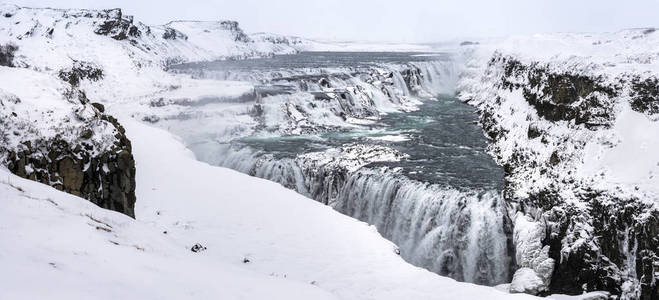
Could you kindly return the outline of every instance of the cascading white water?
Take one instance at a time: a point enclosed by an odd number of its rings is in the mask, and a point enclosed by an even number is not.
[[[325,165],[299,157],[295,159],[275,157],[252,152],[246,148],[237,151],[226,144],[222,151],[200,158],[213,163],[232,168],[251,175],[277,182],[306,196],[328,205],[340,212],[375,226],[382,235],[399,246],[401,256],[409,262],[437,273],[462,281],[488,285],[504,283],[510,280],[509,268],[512,262],[507,243],[508,235],[504,232],[505,206],[499,190],[460,190],[414,181],[389,171],[364,168],[354,172],[333,164]],[[210,153],[196,148],[197,152]]]
[[[328,148],[327,141],[318,141],[325,146],[316,149],[313,141],[297,143],[293,148],[283,152],[270,147],[268,139],[281,143],[298,135],[347,130],[359,125],[349,122],[350,118],[378,120],[384,113],[413,110],[419,103],[414,96],[429,97],[441,94],[452,94],[462,65],[454,60],[430,60],[398,64],[381,64],[372,67],[306,68],[261,72],[243,71],[200,71],[195,75],[223,79],[234,79],[292,85],[295,91],[261,97],[255,105],[256,119],[262,129],[258,142],[262,147],[254,148],[243,142],[237,143],[215,136],[218,129],[199,126],[210,133],[207,139],[198,134],[181,134],[200,160],[277,182],[311,198],[331,206],[338,211],[376,226],[381,234],[398,245],[403,258],[414,264],[461,281],[492,285],[509,281],[513,254],[507,244],[509,237],[504,230],[505,206],[499,190],[489,188],[467,188],[425,183],[411,179],[389,168],[373,168],[366,163],[349,168],[341,164],[327,163],[322,154]],[[301,154],[320,153],[315,160]],[[169,128],[176,132],[176,124],[168,123]],[[284,139],[280,135],[294,135]]]
[[[392,176],[385,176],[372,171],[362,171],[350,175],[335,201],[329,205],[341,212],[376,226],[383,235],[398,245],[404,258],[414,264],[461,281],[491,285],[506,282],[509,276],[508,269],[511,262],[508,253],[505,234],[503,228],[504,210],[503,199],[497,191],[472,191],[468,192],[442,188]]]

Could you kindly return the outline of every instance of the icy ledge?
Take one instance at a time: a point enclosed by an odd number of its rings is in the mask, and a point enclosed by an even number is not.
[[[375,229],[271,182],[198,162],[184,146],[167,132],[124,119],[128,135],[134,142],[134,151],[137,163],[137,220],[99,208],[87,201],[34,182],[21,179],[2,169],[0,175],[0,244],[9,246],[0,250],[1,281],[0,298],[7,299],[23,298],[166,299],[202,298],[249,299],[531,299],[529,295],[508,295],[492,288],[457,282],[405,263],[395,252],[395,246],[380,236]],[[189,248],[199,242],[208,249],[194,254]],[[159,145],[157,152],[151,145]]]

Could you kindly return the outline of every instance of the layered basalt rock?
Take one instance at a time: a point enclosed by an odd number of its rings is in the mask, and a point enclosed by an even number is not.
[[[135,191],[135,162],[131,152],[130,143],[122,133],[112,148],[95,155],[92,151],[94,146],[84,141],[79,144],[71,144],[62,139],[24,141],[20,150],[10,150],[6,156],[5,163],[11,172],[21,177],[50,185],[59,190],[87,199],[101,207],[117,211],[125,214],[134,217]],[[82,138],[91,135],[91,130],[83,132]],[[103,116],[103,120],[111,120],[110,116]]]
[[[565,72],[551,72],[547,66],[536,63],[525,65],[511,57],[497,55],[490,60],[490,65],[504,64],[504,74],[500,83],[502,88],[510,90],[520,89],[528,103],[535,107],[538,115],[549,121],[574,120],[576,124],[585,124],[589,126],[599,126],[608,124],[611,120],[613,104],[609,99],[616,97],[619,92],[617,88],[606,84],[601,76],[593,77]]]
[[[606,291],[624,299],[655,299],[657,295],[657,273],[659,269],[659,236],[659,210],[650,193],[645,195],[639,189],[615,184],[595,185],[597,178],[578,176],[577,172],[588,141],[597,137],[599,132],[615,126],[617,110],[628,102],[634,111],[644,113],[649,119],[654,116],[657,91],[656,80],[651,77],[644,79],[635,76],[605,77],[578,70],[567,71],[563,68],[531,62],[524,63],[513,57],[496,54],[489,63],[484,76],[494,84],[495,90],[464,100],[471,101],[478,109],[485,132],[492,139],[491,152],[506,171],[506,179],[504,196],[509,207],[509,215],[522,213],[544,227],[542,246],[549,246],[548,256],[555,261],[548,289],[535,291],[543,295],[555,293],[580,294],[586,291]],[[528,109],[517,101],[528,103]]]
[[[46,119],[44,124],[35,124],[24,117],[20,111],[22,102],[18,97],[5,93],[0,93],[0,135],[3,141],[0,145],[0,161],[13,173],[21,177],[39,182],[86,199],[102,207],[120,212],[134,218],[135,192],[135,161],[132,154],[131,144],[125,134],[125,130],[117,120],[104,112],[103,104],[89,102],[84,93],[75,89],[70,89],[65,94],[67,100],[73,105],[72,116],[55,121]]]

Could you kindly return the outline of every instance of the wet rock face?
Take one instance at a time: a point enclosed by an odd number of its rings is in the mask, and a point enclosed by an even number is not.
[[[421,70],[415,67],[410,67],[410,68],[403,70],[401,73],[406,84],[410,89],[410,90],[416,94],[420,88],[423,77]]]
[[[636,299],[654,299],[657,294],[657,288],[655,272],[659,266],[659,234],[659,211],[651,209],[651,205],[633,198],[622,199],[612,195],[590,191],[582,196],[589,206],[584,208],[563,204],[546,213],[547,221],[553,224],[544,242],[551,246],[550,256],[557,261],[550,288],[553,293],[581,294],[584,290],[590,291],[599,290],[608,291],[615,295],[625,294]],[[639,288],[638,292],[628,291],[623,283],[625,272],[631,272]],[[584,230],[589,231],[597,238],[590,240],[582,234]],[[582,227],[578,224],[589,224],[592,228]],[[569,252],[564,251],[568,246]]]
[[[101,119],[114,125],[119,131],[117,139],[112,147],[96,154],[94,146],[83,138],[79,144],[72,144],[60,139],[33,141],[25,141],[21,151],[9,151],[5,163],[11,172],[21,177],[50,185],[58,189],[87,199],[103,208],[114,210],[125,214],[134,217],[135,191],[135,162],[131,152],[131,144],[124,134],[124,130],[114,117],[102,114]]]
[[[659,270],[659,212],[649,204],[633,198],[621,199],[605,194],[597,194],[591,196],[590,214],[594,216],[593,223],[596,234],[600,240],[601,251],[615,267],[629,265],[632,272],[635,272],[640,288],[640,297],[644,299],[653,299],[659,296],[656,274]]]
[[[99,24],[94,31],[96,34],[109,36],[116,40],[125,40],[131,37],[138,37],[142,35],[142,33],[137,26],[134,25],[132,15],[124,18],[120,9],[104,10],[106,19],[103,23]]]

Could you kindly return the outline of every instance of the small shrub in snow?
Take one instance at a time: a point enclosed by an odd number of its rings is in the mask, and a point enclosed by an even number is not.
[[[207,248],[203,246],[202,245],[197,243],[196,245],[195,243],[195,245],[191,247],[191,251],[196,253],[199,252],[205,251]]]
[[[91,81],[98,81],[104,77],[103,70],[95,65],[91,63],[75,61],[73,65],[70,69],[64,69],[59,71],[59,78],[69,83],[73,86],[78,86],[81,81],[87,79]]]

